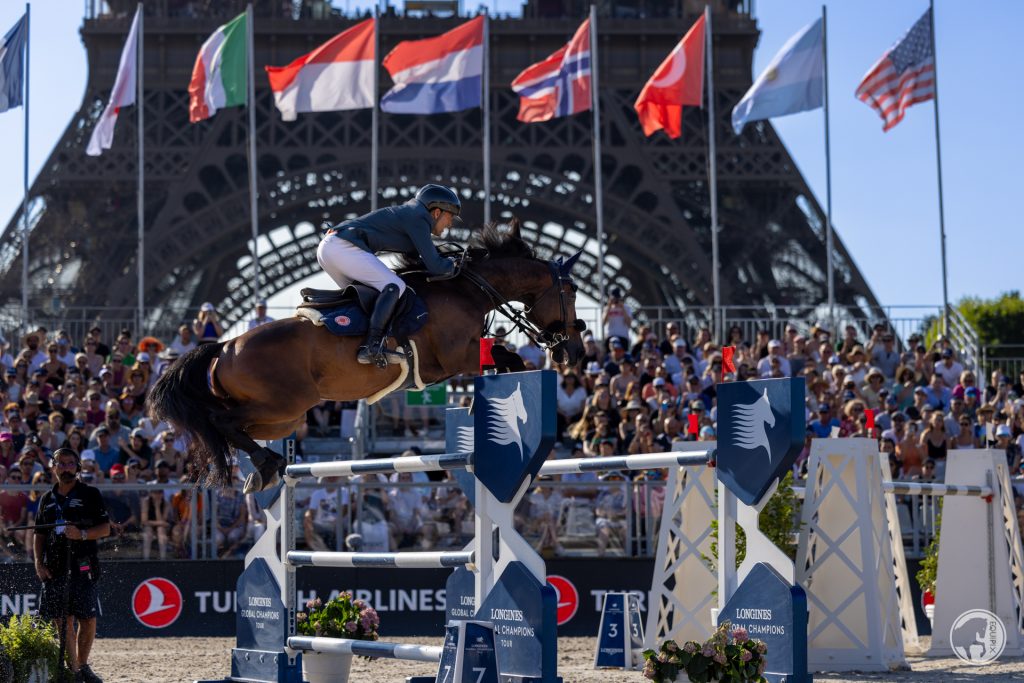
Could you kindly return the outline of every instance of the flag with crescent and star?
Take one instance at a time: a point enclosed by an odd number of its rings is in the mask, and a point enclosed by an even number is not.
[[[701,106],[703,87],[705,31],[705,17],[702,15],[665,59],[646,83],[634,105],[645,134],[649,136],[662,129],[671,138],[679,138],[682,132],[682,111],[684,105]]]
[[[732,112],[733,129],[739,136],[747,122],[761,120],[814,109],[823,106],[824,78],[824,64],[822,20],[818,19],[790,38],[757,79]]]

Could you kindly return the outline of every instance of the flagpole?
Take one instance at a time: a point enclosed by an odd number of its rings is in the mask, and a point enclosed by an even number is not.
[[[379,27],[380,18],[379,3],[374,6],[374,62],[372,84],[372,92],[373,102],[371,126],[371,210],[376,210],[378,206],[378,175],[379,153],[379,67],[380,34]]]
[[[930,0],[931,42],[934,70],[934,113],[937,167],[940,237],[942,272],[943,304],[942,324],[944,334],[948,332],[948,313],[949,305],[946,248],[946,235],[944,221],[944,206],[940,134],[937,53],[935,35],[935,25],[934,0]]]
[[[483,38],[482,110],[483,125],[483,179],[485,195],[484,200],[484,223],[488,224],[491,220],[491,170],[490,115],[490,53],[489,30],[489,9],[484,15]]]
[[[260,266],[258,252],[259,223],[257,201],[257,164],[255,110],[256,106],[254,80],[255,81],[253,8],[251,2],[247,5],[246,17],[248,69],[247,80],[248,121],[249,133],[249,178],[252,254],[254,270],[252,287],[253,295],[253,305],[261,299],[260,286]]]
[[[594,200],[596,215],[597,263],[597,275],[599,298],[598,304],[603,309],[605,302],[604,243],[603,220],[602,172],[601,163],[601,137],[599,96],[597,12],[596,5],[591,5],[590,12],[591,77],[593,126],[593,145],[594,185],[595,189]]]
[[[825,148],[826,170],[826,240],[827,290],[830,327],[832,333],[836,335],[834,272],[834,241],[832,225],[832,195],[831,172],[829,96],[828,83],[827,36],[827,9],[823,3],[822,8],[822,49],[823,57],[824,111]]]
[[[25,51],[24,121],[23,176],[22,229],[22,296],[23,324],[27,334],[29,327],[29,302],[28,298],[29,282],[29,222],[28,211],[29,189],[29,126],[30,118],[29,114],[30,52],[30,3],[26,2]]]
[[[716,339],[722,340],[720,277],[720,264],[717,183],[717,160],[715,98],[713,67],[713,41],[712,18],[710,6],[705,5],[705,41],[707,78],[708,88],[708,164],[711,220],[713,306],[713,328]]]
[[[144,18],[143,3],[139,2],[137,8],[139,19],[136,52],[137,63],[136,68],[137,91],[136,96],[137,122],[138,183],[137,198],[138,250],[137,260],[138,276],[138,294],[137,329],[140,336],[144,333],[145,307],[144,266],[145,260],[144,217],[144,108],[143,98],[144,88],[143,82],[144,50]]]

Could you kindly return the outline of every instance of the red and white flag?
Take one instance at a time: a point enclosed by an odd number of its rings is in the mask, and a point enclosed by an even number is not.
[[[291,64],[281,67],[265,66],[276,103],[284,121],[294,121],[299,113],[361,109],[374,107],[373,80],[376,66],[375,43],[376,20],[370,18],[337,35],[313,51],[294,60]]]
[[[902,39],[889,49],[869,71],[856,90],[856,96],[877,111],[884,121],[883,131],[888,131],[902,120],[907,109],[914,104],[933,99],[935,95],[935,63],[933,50],[931,10],[929,8]]]
[[[702,15],[662,63],[646,83],[634,105],[645,134],[649,136],[662,129],[671,138],[678,138],[681,134],[682,109],[684,105],[701,106],[702,100],[704,67],[705,19]]]
[[[136,12],[123,49],[110,100],[103,111],[92,132],[86,151],[89,156],[98,156],[111,147],[117,118],[121,107],[130,106],[136,103],[138,36],[141,6]]]

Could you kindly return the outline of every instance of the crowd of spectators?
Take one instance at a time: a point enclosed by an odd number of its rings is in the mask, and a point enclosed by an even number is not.
[[[529,368],[551,367],[560,373],[557,395],[558,441],[552,457],[595,457],[671,450],[674,441],[715,440],[717,431],[717,383],[790,376],[806,380],[807,445],[793,474],[803,477],[811,438],[876,438],[895,478],[941,482],[950,450],[991,446],[1004,452],[1012,473],[1021,475],[1024,434],[1024,374],[1010,378],[995,370],[983,390],[973,369],[965,369],[949,341],[941,337],[927,346],[920,334],[901,340],[882,322],[866,333],[851,324],[838,337],[821,325],[787,324],[780,339],[759,328],[749,340],[738,325],[728,330],[723,344],[704,326],[685,336],[675,321],[656,328],[636,323],[620,292],[613,290],[598,335],[585,333],[585,360],[576,368],[552,366],[543,350],[530,341],[516,349]],[[192,324],[183,324],[173,339],[135,338],[127,329],[108,339],[97,326],[76,342],[62,331],[33,330],[12,346],[1,338],[0,427],[0,556],[31,557],[29,534],[5,529],[32,522],[39,492],[9,488],[21,484],[51,484],[48,455],[59,446],[71,447],[82,456],[82,480],[101,485],[111,516],[115,543],[132,541],[141,558],[187,557],[198,529],[219,557],[237,556],[263,531],[265,518],[252,496],[242,496],[239,485],[206,492],[180,483],[196,479],[182,436],[146,415],[146,394],[167,366],[198,343],[214,341],[224,333],[213,306],[205,303]],[[458,546],[473,534],[471,505],[457,484],[418,473],[322,481],[320,488],[297,488],[302,533],[308,548],[425,549]],[[570,539],[586,539],[600,555],[612,548],[630,552],[627,524],[655,524],[662,514],[664,470],[542,477],[517,511],[517,521],[540,550],[558,553]],[[326,401],[309,411],[307,434],[334,435],[347,405]],[[270,321],[263,303],[256,309],[250,328]],[[644,495],[626,495],[627,486],[649,484]],[[731,347],[732,368],[724,360],[723,346]]]

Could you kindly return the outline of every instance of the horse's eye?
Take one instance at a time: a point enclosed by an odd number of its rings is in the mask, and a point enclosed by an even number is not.
[[[578,286],[574,283],[570,284],[571,290],[574,293],[578,292]]]

